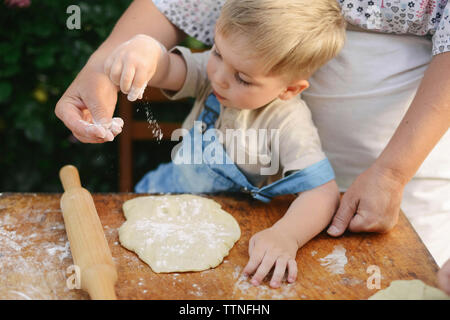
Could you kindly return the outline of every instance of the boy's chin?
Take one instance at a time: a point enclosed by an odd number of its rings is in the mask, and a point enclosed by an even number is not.
[[[252,110],[260,108],[266,105],[256,106],[252,106],[238,105],[231,103],[233,102],[226,101],[221,104],[224,105],[226,107],[234,109],[245,110]]]

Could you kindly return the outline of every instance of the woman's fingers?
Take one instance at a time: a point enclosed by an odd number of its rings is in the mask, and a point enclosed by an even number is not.
[[[77,132],[80,132],[80,134],[74,134],[75,137],[82,142],[99,143],[110,141],[113,141],[115,136],[117,136],[121,132],[124,123],[122,119],[117,117],[113,118],[111,122],[98,123],[94,123],[83,120],[78,120],[78,128]]]
[[[445,292],[449,295],[450,295],[450,258],[442,267],[439,271],[438,273],[438,277],[439,287]]]
[[[78,104],[77,100],[66,97],[68,96],[63,96],[58,102],[55,108],[55,113],[59,119],[63,121],[67,128],[71,130],[73,135],[80,141],[84,143],[100,143],[105,141],[101,136],[101,132],[88,131],[88,123],[83,119],[86,119],[85,112],[86,109],[81,109]]]
[[[332,236],[339,236],[343,234],[350,222],[352,218],[357,210],[358,205],[358,201],[353,198],[348,191],[346,192],[342,198],[340,205],[334,217],[333,218],[331,226],[328,228],[327,233]]]
[[[124,121],[120,118],[118,117],[114,117],[112,120],[110,129],[112,133],[116,136],[122,132],[122,127],[123,129]]]

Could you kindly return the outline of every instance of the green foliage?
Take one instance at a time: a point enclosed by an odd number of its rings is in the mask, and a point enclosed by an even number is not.
[[[69,163],[74,165],[79,169],[83,185],[92,192],[118,192],[118,141],[101,144],[84,144],[77,141],[54,113],[56,103],[95,50],[107,37],[118,19],[132,1],[130,0],[103,1],[99,0],[74,1],[62,0],[32,0],[30,8],[8,8],[0,0],[0,19],[1,23],[0,44],[0,192],[61,192],[62,188],[58,176],[59,169],[64,165]],[[160,161],[170,161],[170,153],[173,143],[159,143],[155,142],[135,145],[135,181],[147,171],[157,166]],[[81,30],[69,30],[65,24],[70,15],[66,11],[69,5],[78,5],[81,10]],[[167,110],[154,118],[159,121],[181,121],[182,112],[173,112],[173,108],[154,108]],[[203,44],[191,38],[187,38],[182,44],[197,49],[206,48]]]
[[[102,1],[98,0],[75,1],[57,0],[34,0],[28,8],[8,8],[0,1],[0,19],[1,23],[0,44],[0,192],[10,191],[19,192],[62,192],[57,172],[64,164],[71,163],[78,167],[84,185],[93,192],[117,191],[117,142],[96,145],[82,144],[73,139],[70,132],[54,114],[54,107],[60,97],[86,62],[90,55],[108,35],[117,20],[131,1],[127,0]],[[66,12],[67,7],[73,4],[79,5],[81,9],[81,30],[69,30],[66,26],[66,21],[69,16]]]

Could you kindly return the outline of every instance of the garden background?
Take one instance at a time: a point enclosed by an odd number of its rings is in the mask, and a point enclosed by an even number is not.
[[[118,192],[118,137],[112,142],[100,144],[86,144],[78,142],[60,120],[54,115],[54,107],[61,96],[94,51],[106,38],[121,15],[132,0],[103,1],[99,0],[80,1],[54,0],[3,0],[0,12],[1,29],[0,42],[0,192],[63,192],[57,172],[65,164],[73,164],[78,168],[84,186],[91,192]],[[170,151],[174,143],[170,142],[138,142],[134,146],[134,177],[135,181],[147,171],[155,167],[161,162],[170,161]],[[136,108],[135,113],[136,118],[145,118],[145,112],[151,112],[156,121],[181,121],[189,110],[182,104],[175,113],[171,106],[152,104]],[[71,15],[65,12],[70,5],[78,5],[81,10],[81,29],[69,30],[66,25],[67,18]],[[183,44],[193,48],[203,48],[204,45],[189,37]]]

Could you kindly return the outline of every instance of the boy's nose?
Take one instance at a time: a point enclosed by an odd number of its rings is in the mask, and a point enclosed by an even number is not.
[[[216,83],[219,87],[223,89],[227,89],[229,85],[228,84],[225,74],[224,70],[218,69],[215,74],[215,79],[214,79]]]

